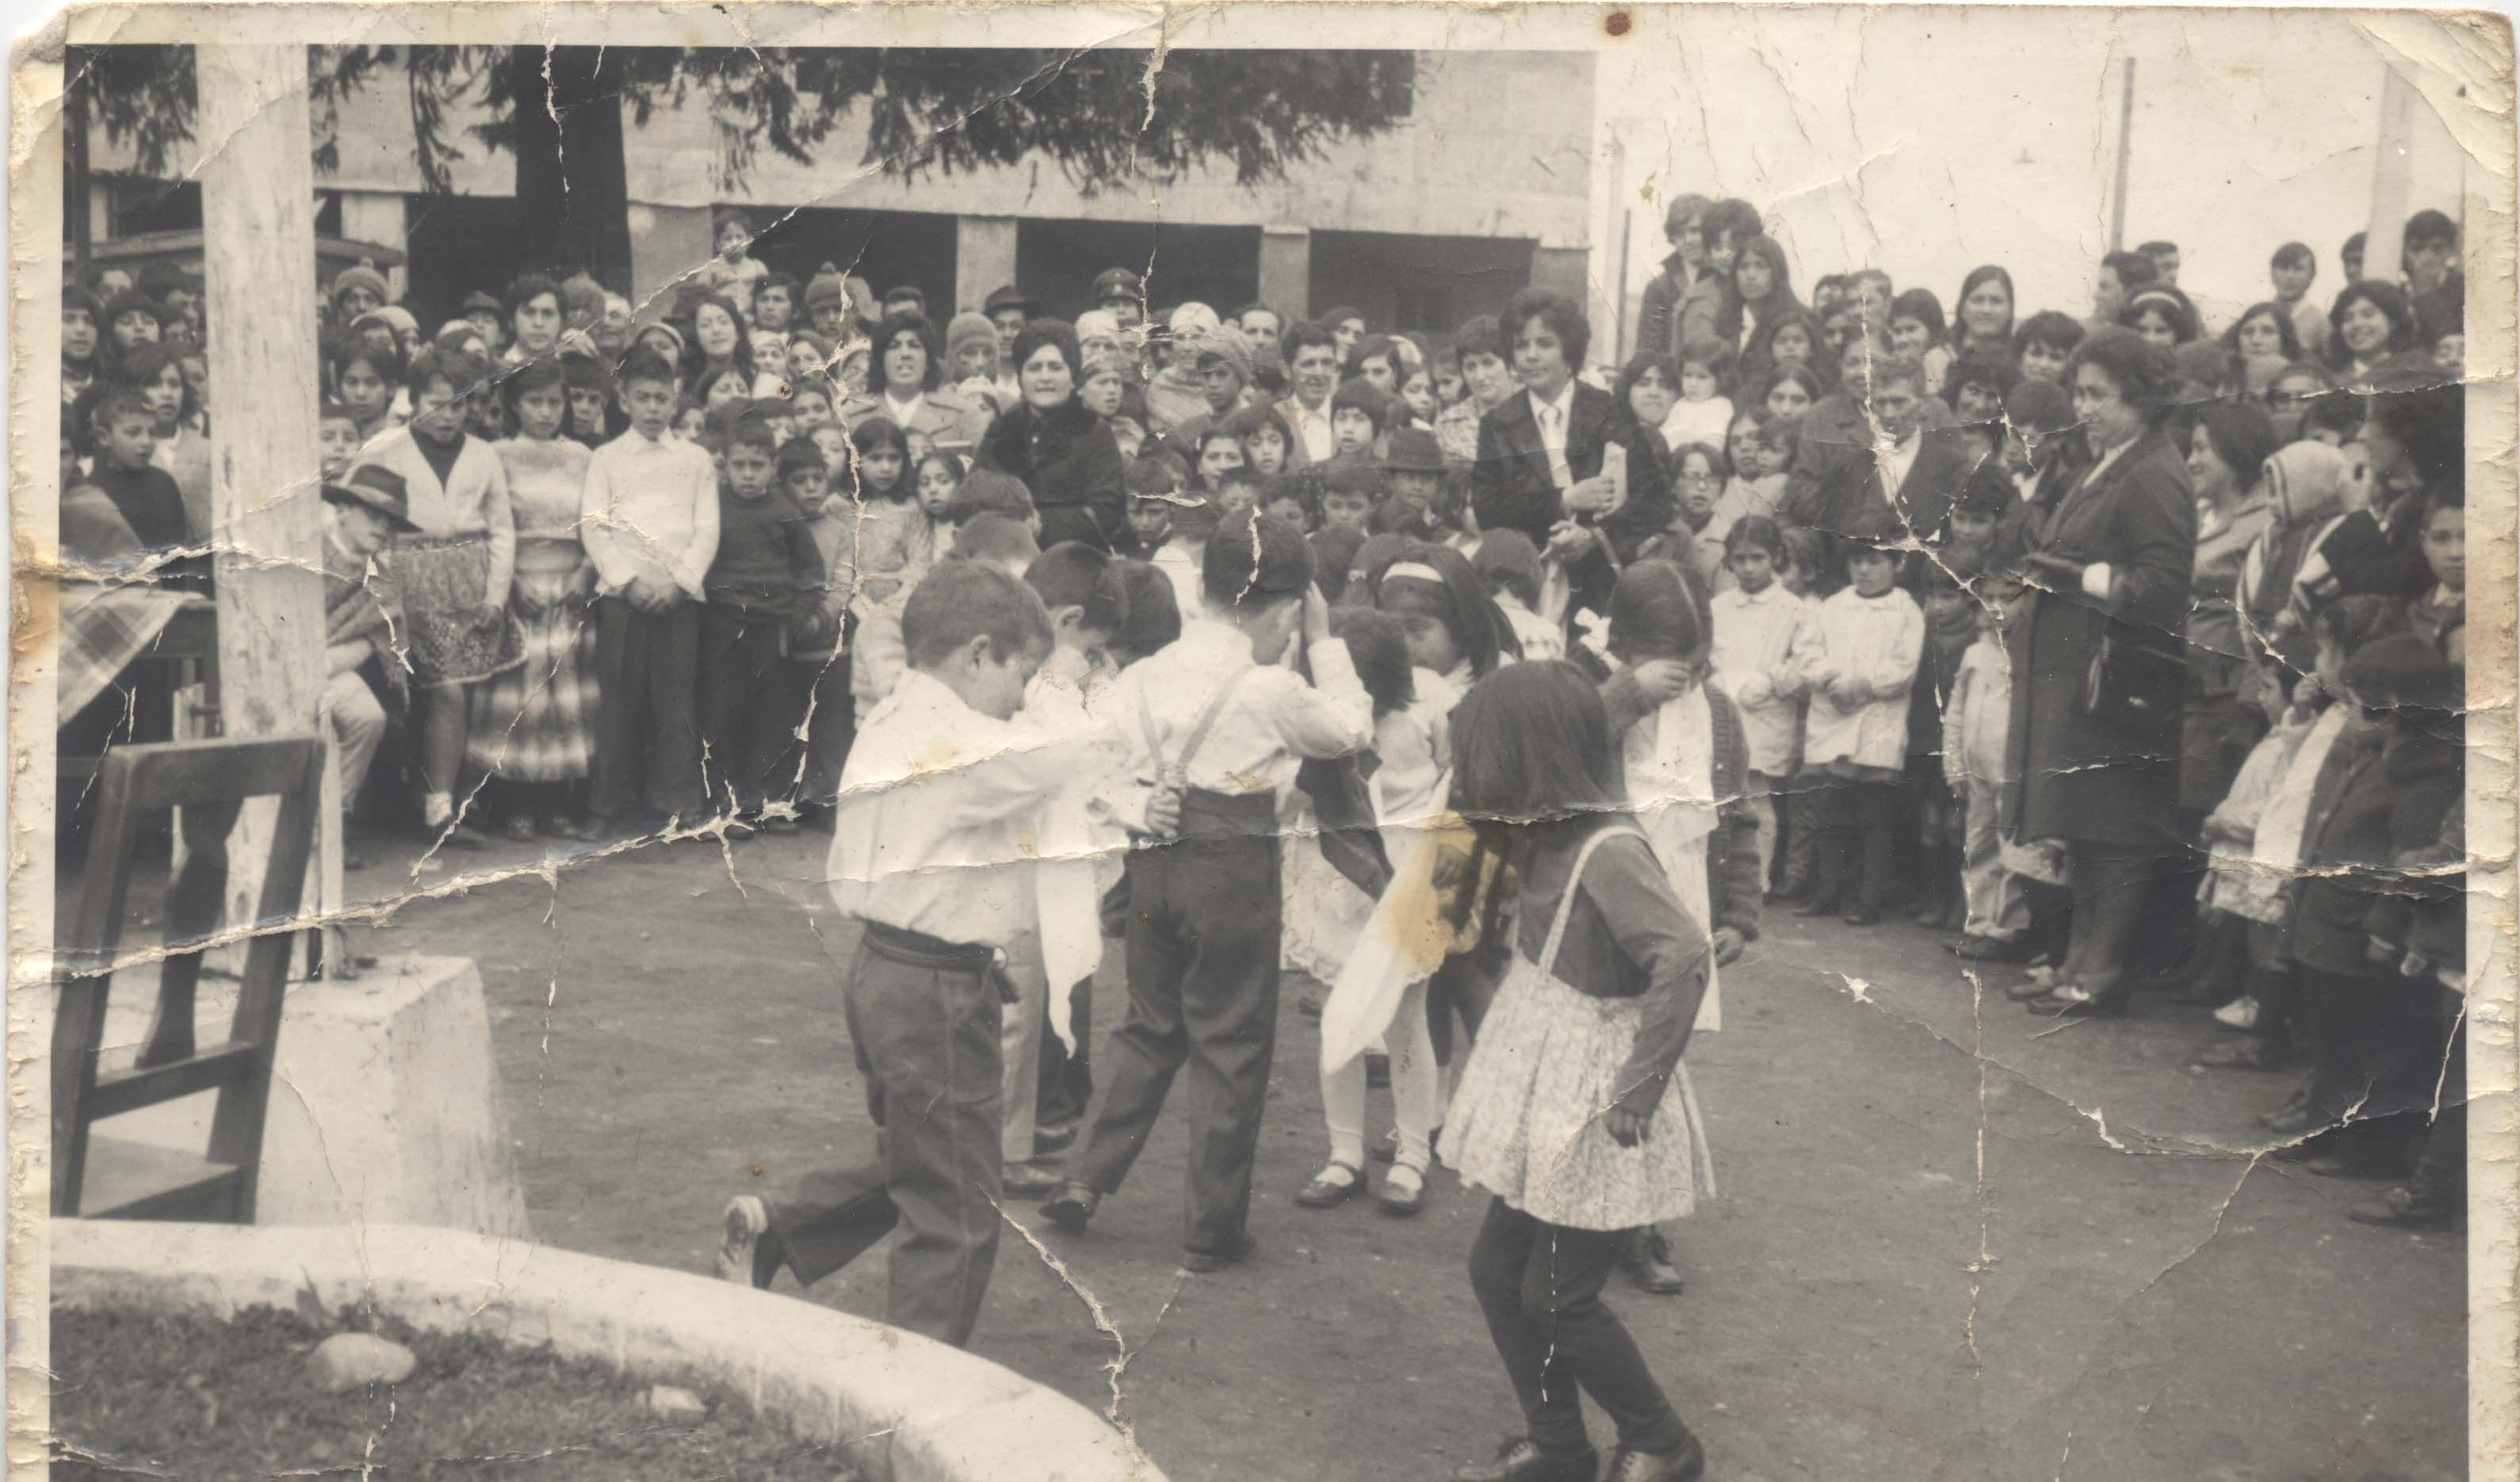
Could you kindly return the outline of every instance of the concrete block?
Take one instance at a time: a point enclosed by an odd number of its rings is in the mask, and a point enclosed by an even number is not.
[[[478,972],[467,959],[397,956],[351,981],[295,982],[288,988],[264,1142],[256,1223],[266,1225],[384,1223],[437,1226],[518,1239],[530,1237]],[[206,1147],[212,1101],[207,1094],[101,1122],[103,1134],[198,1152]],[[108,1064],[142,1041],[156,993],[153,974],[134,970],[116,977],[107,1027]],[[204,1042],[219,1040],[233,1011],[237,985],[231,980],[204,980],[198,1015]]]

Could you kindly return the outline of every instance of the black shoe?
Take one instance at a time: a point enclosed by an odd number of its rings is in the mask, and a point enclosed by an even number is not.
[[[1697,1482],[1705,1473],[1705,1458],[1702,1445],[1694,1435],[1689,1435],[1678,1450],[1668,1453],[1648,1453],[1620,1449],[1615,1455],[1603,1482]]]
[[[1258,1242],[1255,1236],[1245,1233],[1230,1247],[1215,1250],[1193,1249],[1187,1251],[1183,1263],[1184,1269],[1193,1274],[1212,1274],[1245,1262],[1255,1253]]]
[[[2403,1186],[2389,1190],[2378,1199],[2360,1204],[2349,1211],[2348,1217],[2358,1223],[2378,1227],[2419,1231],[2454,1232],[2463,1226],[2463,1211],[2455,1204],[2420,1200],[2411,1187]]]
[[[1041,1214],[1058,1228],[1071,1232],[1082,1232],[1099,1208],[1100,1191],[1085,1184],[1070,1180],[1039,1207]]]
[[[1842,909],[1842,899],[1834,893],[1822,892],[1814,895],[1796,908],[1794,914],[1802,918],[1816,918],[1839,914]]]
[[[1013,1199],[1035,1198],[1058,1193],[1062,1188],[1062,1182],[1054,1171],[1034,1162],[1002,1164],[1002,1197]]]
[[[1646,1229],[1630,1232],[1622,1240],[1618,1263],[1638,1289],[1654,1295],[1679,1295],[1685,1290],[1685,1280],[1673,1263],[1667,1242],[1659,1231]]]
[[[1467,1463],[1454,1472],[1456,1482],[1595,1482],[1599,1473],[1599,1453],[1588,1446],[1579,1452],[1552,1454],[1544,1451],[1527,1436],[1516,1436],[1503,1443],[1492,1460]]]
[[[1968,934],[1952,946],[1952,953],[1962,960],[1998,964],[2019,964],[2027,961],[2029,951],[2027,945],[2017,939],[2007,940]]]

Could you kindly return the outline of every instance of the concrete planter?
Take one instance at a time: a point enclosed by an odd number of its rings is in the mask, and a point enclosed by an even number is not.
[[[51,1291],[56,1305],[130,1306],[225,1314],[259,1305],[289,1308],[309,1282],[327,1308],[365,1302],[426,1330],[489,1332],[516,1346],[550,1345],[561,1354],[601,1360],[632,1372],[695,1370],[748,1398],[760,1414],[805,1440],[829,1444],[873,1482],[1162,1482],[1162,1473],[1100,1417],[1066,1398],[988,1362],[868,1320],[690,1275],[454,1231],[411,1226],[251,1227],[64,1220],[51,1223]]]

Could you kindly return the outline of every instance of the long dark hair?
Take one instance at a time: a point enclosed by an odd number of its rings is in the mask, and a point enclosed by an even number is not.
[[[1372,603],[1379,608],[1393,566],[1416,563],[1432,568],[1441,579],[1433,613],[1443,621],[1468,664],[1473,679],[1485,677],[1501,664],[1520,657],[1520,647],[1508,621],[1466,557],[1448,546],[1426,543],[1409,546],[1379,571],[1369,573]],[[1421,588],[1431,585],[1410,575]]]
[[[1455,710],[1451,726],[1453,776],[1448,802],[1477,832],[1483,845],[1512,859],[1537,837],[1586,830],[1604,820],[1628,816],[1624,780],[1601,697],[1594,681],[1574,663],[1556,660],[1511,664],[1478,682]]]
[[[1956,353],[1971,348],[1964,311],[1967,300],[1977,288],[1990,281],[2001,283],[2006,294],[2007,312],[2004,328],[1989,338],[2006,350],[2010,349],[2015,327],[2018,322],[2018,296],[2008,271],[1998,264],[1983,264],[1966,274],[1952,309],[1950,342]]]

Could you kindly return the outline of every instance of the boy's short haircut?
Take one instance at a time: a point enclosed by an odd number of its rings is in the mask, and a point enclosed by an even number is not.
[[[2159,279],[2159,269],[2150,256],[2143,253],[2120,250],[2108,253],[2103,257],[2101,265],[2111,270],[2122,290],[2131,291],[2157,283]]]
[[[1757,207],[1750,202],[1737,199],[1725,199],[1708,207],[1700,218],[1699,229],[1702,242],[1711,248],[1720,236],[1728,236],[1735,248],[1750,239],[1764,234],[1764,223]]]
[[[1334,494],[1364,498],[1371,504],[1379,503],[1389,492],[1389,482],[1383,472],[1370,461],[1361,457],[1338,456],[1319,468],[1317,480],[1323,495]]]
[[[807,438],[795,437],[779,448],[776,458],[776,476],[783,485],[796,472],[809,469],[819,472],[828,472],[828,464],[819,449]]]
[[[2416,212],[2408,219],[2403,234],[2403,244],[2410,249],[2421,245],[2438,242],[2455,247],[2460,240],[2457,225],[2445,213],[2433,207]]]
[[[2351,442],[2360,432],[2364,420],[2364,397],[2342,392],[2329,392],[2308,398],[2302,427],[2305,433],[2325,430],[2338,433],[2341,440]]]
[[[1109,635],[1123,627],[1128,611],[1128,595],[1120,561],[1102,550],[1073,540],[1056,544],[1041,553],[1025,570],[1024,579],[1051,610],[1072,606],[1081,608],[1083,627]]]
[[[2078,348],[2086,333],[2082,325],[2071,317],[2055,310],[2042,310],[2025,320],[2015,335],[2015,355],[2035,343],[2069,357]]]
[[[1998,520],[2010,511],[2017,499],[2018,491],[2010,476],[1997,466],[1997,460],[1989,459],[1971,472],[1954,505],[1954,513],[1964,513]]]
[[[1053,640],[1048,612],[1031,587],[984,560],[957,560],[938,562],[912,592],[903,608],[902,632],[909,664],[915,668],[930,668],[943,663],[974,638],[987,638],[996,661],[1048,648]]]
[[[775,290],[785,290],[788,294],[792,304],[800,294],[799,285],[793,277],[782,272],[773,272],[756,282],[753,292],[756,297],[763,292]]]
[[[90,425],[100,428],[111,428],[115,422],[127,417],[139,417],[155,423],[155,414],[138,388],[117,385],[110,388],[97,398],[90,411]]]
[[[1190,480],[1188,466],[1179,456],[1168,449],[1159,448],[1144,453],[1130,464],[1124,474],[1124,491],[1135,496],[1168,496],[1183,493]]]
[[[608,392],[612,389],[611,375],[598,357],[569,351],[558,358],[566,386],[570,389],[591,389]]]
[[[642,346],[635,349],[624,359],[617,380],[624,391],[634,383],[663,383],[671,387],[678,384],[678,377],[674,367],[652,347]]]
[[[566,377],[561,365],[550,357],[541,357],[516,367],[500,380],[498,388],[504,401],[512,408],[528,392],[546,389],[566,389]]]
[[[740,447],[758,448],[776,458],[779,445],[775,430],[769,419],[747,408],[745,412],[731,419],[724,432],[724,450],[730,453]]]
[[[1220,496],[1226,488],[1239,486],[1251,489],[1256,503],[1265,492],[1268,482],[1256,470],[1244,466],[1224,471],[1218,476],[1218,491]]]
[[[2339,651],[2341,656],[2350,659],[2366,645],[2406,630],[2405,607],[2401,600],[2381,596],[2365,594],[2343,598],[2318,610],[2312,623],[2318,641]]]
[[[1026,527],[1037,512],[1028,488],[1016,477],[995,470],[973,469],[964,477],[948,505],[946,518],[958,526],[985,516],[1008,519]]]
[[[1298,601],[1314,580],[1312,549],[1297,526],[1256,513],[1221,526],[1206,547],[1202,560],[1201,590],[1208,606],[1226,609]]]
[[[1321,514],[1325,480],[1308,469],[1288,471],[1263,478],[1259,483],[1259,502],[1263,508],[1282,500],[1293,500],[1303,512],[1308,520],[1317,519]]]
[[[355,421],[353,415],[346,406],[335,397],[327,396],[322,400],[319,409],[319,424],[332,421]]]
[[[1501,529],[1484,532],[1472,560],[1474,568],[1493,591],[1508,593],[1530,609],[1538,609],[1543,567],[1536,548],[1527,536],[1516,530]]]
[[[1342,600],[1347,582],[1366,538],[1364,533],[1348,526],[1329,525],[1314,531],[1307,537],[1314,553],[1316,568],[1316,584],[1329,602],[1335,605]]]
[[[1170,578],[1149,561],[1130,560],[1118,562],[1125,596],[1125,616],[1112,638],[1110,647],[1141,657],[1158,651],[1178,639],[1183,625],[1177,596]]]
[[[2275,250],[2270,264],[2273,268],[2316,270],[2316,257],[2314,251],[2305,244],[2296,241],[2286,243]]]
[[[985,513],[972,516],[958,528],[950,555],[952,561],[989,562],[1021,561],[1027,564],[1041,553],[1038,544],[1024,521],[1002,515]]]
[[[1331,401],[1332,414],[1340,410],[1358,410],[1369,417],[1377,435],[1385,430],[1388,417],[1388,402],[1383,393],[1363,378],[1351,378],[1340,384],[1334,392]]]

